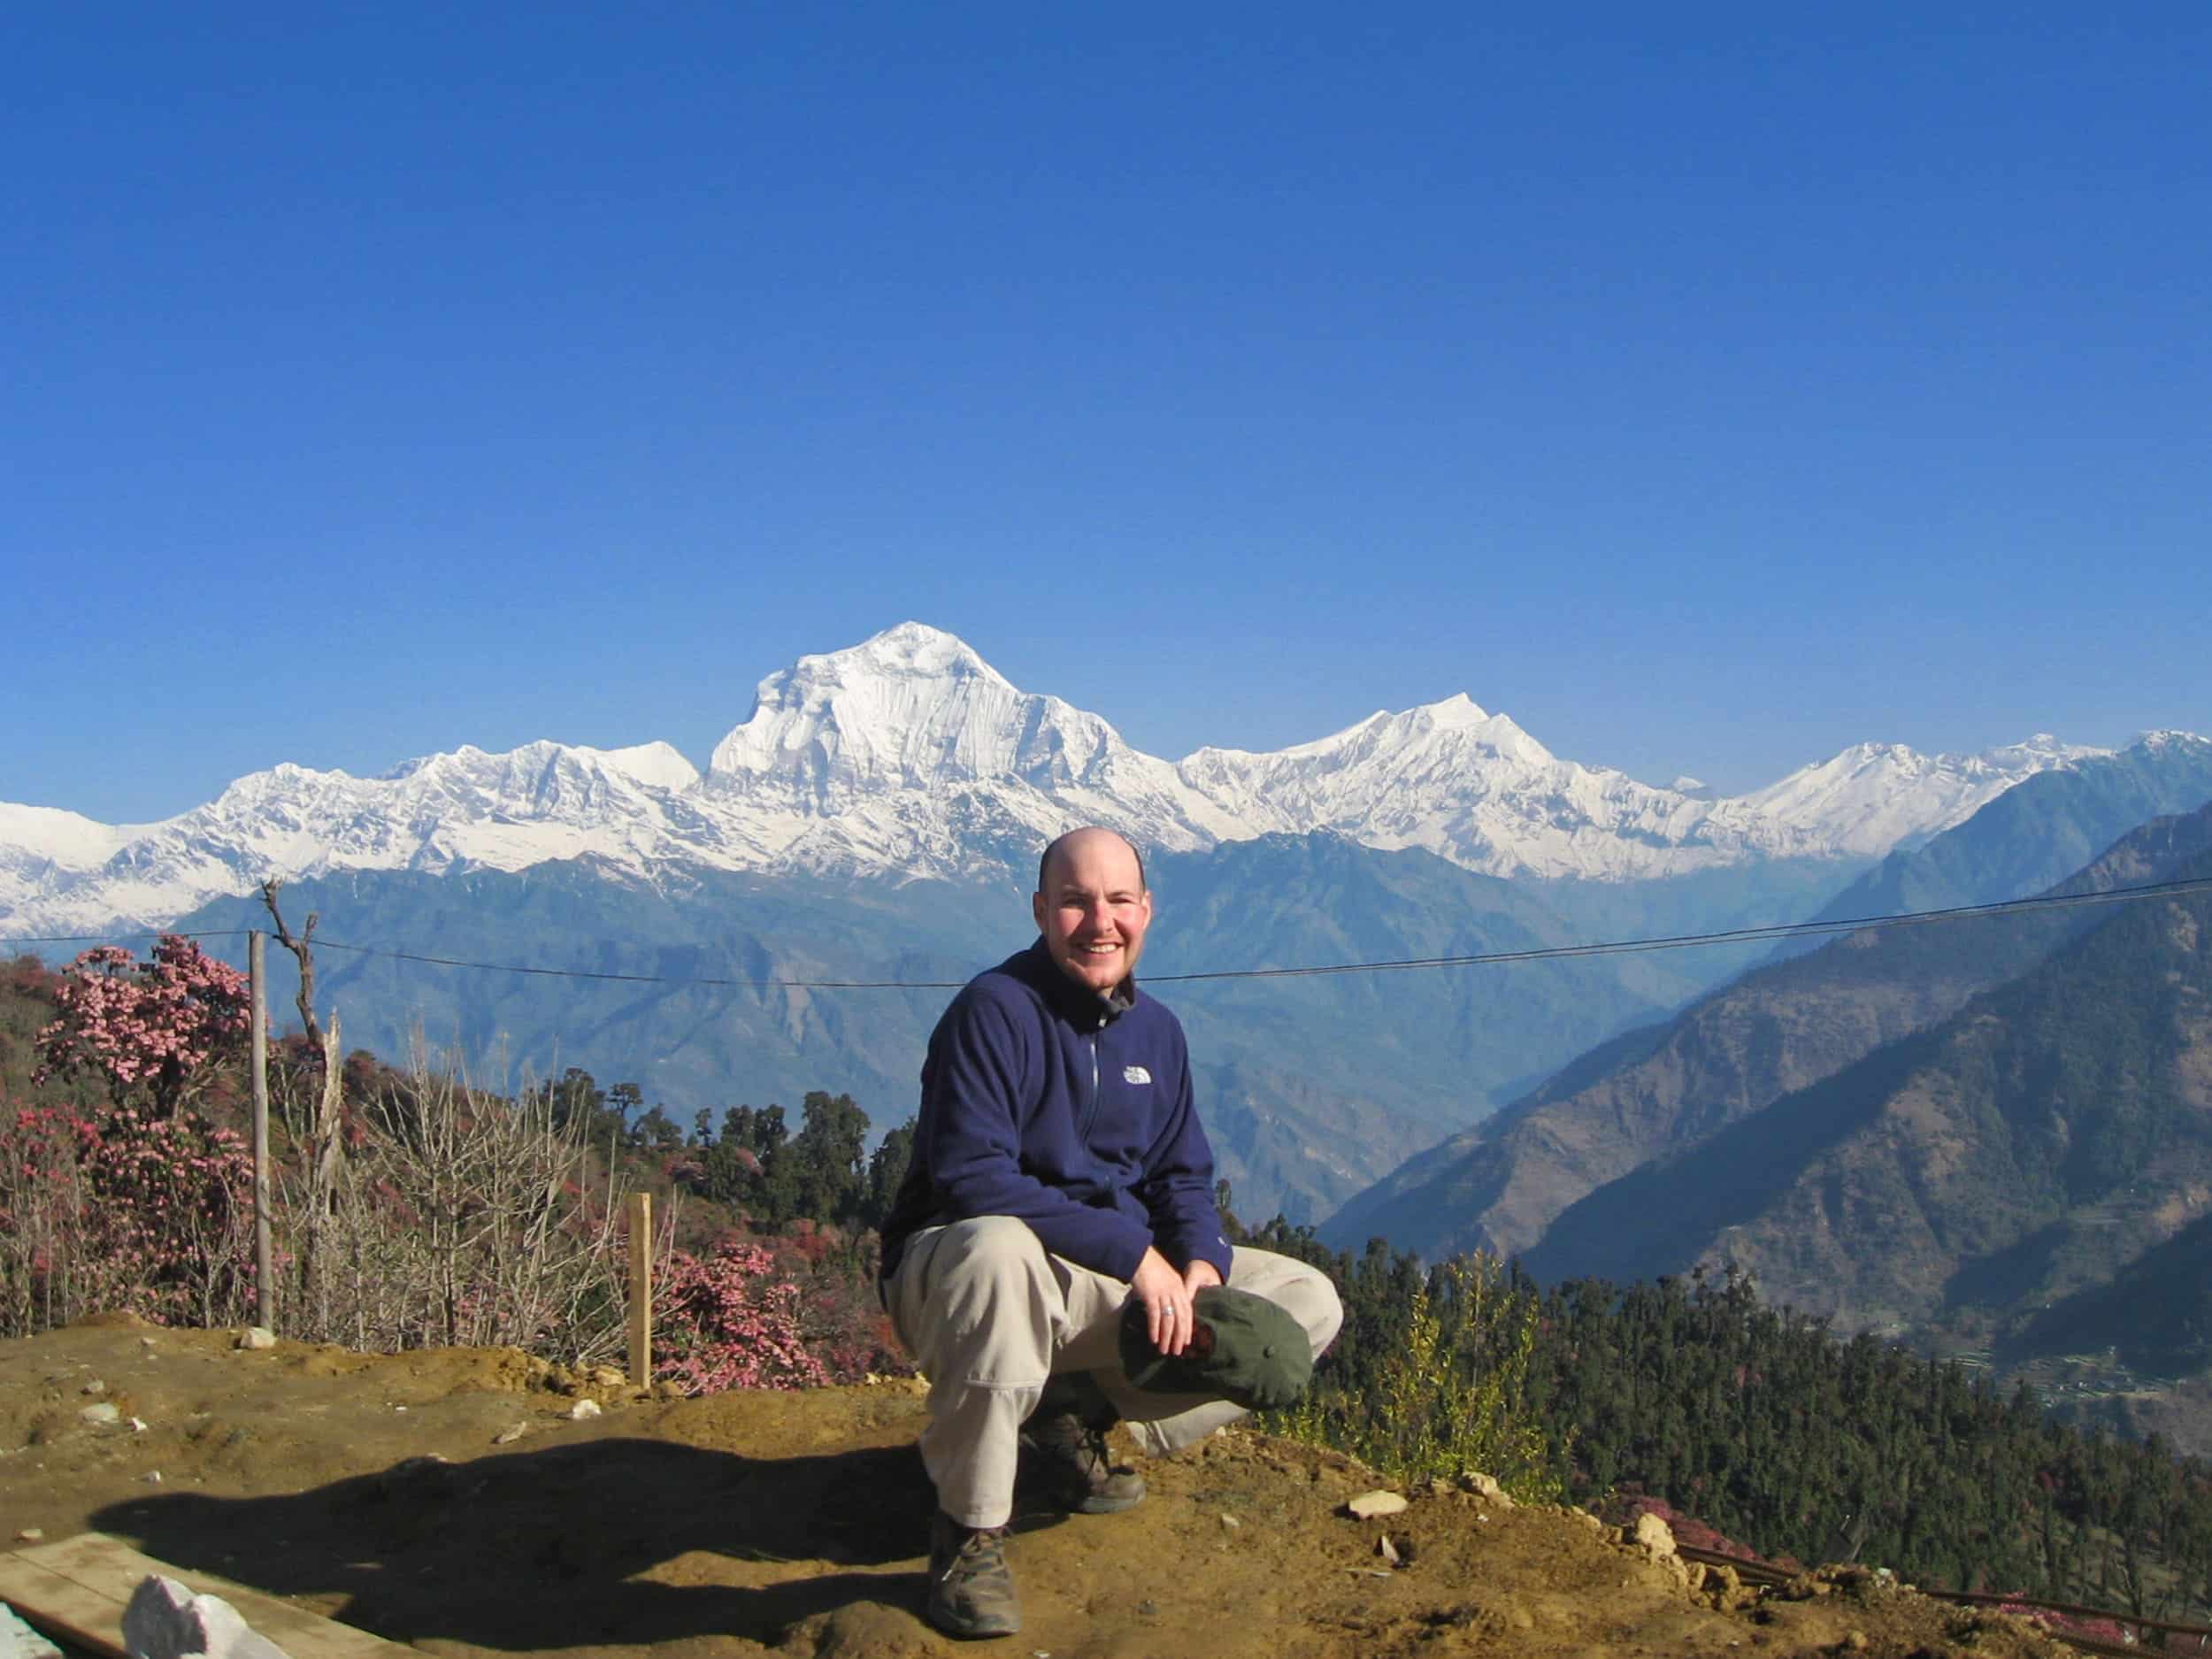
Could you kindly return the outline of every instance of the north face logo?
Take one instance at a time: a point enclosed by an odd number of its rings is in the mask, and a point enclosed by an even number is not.
[[[1125,1067],[1123,1076],[1125,1082],[1133,1085],[1149,1084],[1152,1080],[1150,1073],[1144,1066],[1133,1064]]]

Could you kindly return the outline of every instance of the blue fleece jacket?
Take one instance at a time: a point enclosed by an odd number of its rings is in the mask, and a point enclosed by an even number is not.
[[[1231,1255],[1214,1202],[1213,1156],[1195,1111],[1184,1033],[1173,1014],[1128,980],[1110,1001],[1072,980],[1052,962],[1042,940],[968,983],[939,1021],[926,1052],[913,1160],[883,1230],[883,1275],[895,1272],[909,1235],[924,1226],[981,1216],[1010,1216],[1026,1222],[1050,1252],[1125,1281],[1152,1245],[1179,1271],[1195,1258],[1209,1261],[1227,1279]]]

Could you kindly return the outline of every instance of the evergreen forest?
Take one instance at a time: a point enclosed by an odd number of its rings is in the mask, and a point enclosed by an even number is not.
[[[1841,1340],[1818,1318],[1763,1303],[1747,1276],[1671,1278],[1624,1286],[1587,1278],[1542,1286],[1514,1265],[1463,1257],[1430,1267],[1375,1239],[1362,1256],[1333,1251],[1279,1218],[1240,1240],[1301,1256],[1329,1270],[1347,1301],[1346,1329],[1317,1368],[1313,1402],[1286,1429],[1366,1452],[1416,1450],[1391,1472],[1406,1479],[1482,1468],[1519,1493],[1601,1507],[1648,1498],[1721,1535],[1717,1545],[1805,1563],[1855,1558],[1921,1585],[2091,1604],[2153,1618],[2200,1620],[2212,1607],[2212,1470],[2152,1437],[2136,1441],[2056,1423],[2024,1384],[2007,1393],[1955,1362],[1921,1356],[1864,1334]],[[1492,1396],[1472,1414],[1463,1402],[1488,1378]]]

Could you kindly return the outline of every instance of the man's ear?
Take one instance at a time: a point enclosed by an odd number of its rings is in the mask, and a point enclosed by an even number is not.
[[[1045,921],[1047,908],[1045,895],[1041,890],[1033,894],[1032,904],[1033,917],[1039,932],[1042,933],[1046,931]]]

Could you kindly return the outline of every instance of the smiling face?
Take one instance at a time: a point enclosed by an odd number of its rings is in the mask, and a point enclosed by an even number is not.
[[[1135,852],[1121,836],[1105,829],[1085,829],[1064,838],[1048,856],[1042,885],[1033,898],[1033,912],[1052,959],[1064,974],[1102,996],[1112,991],[1133,972],[1151,915],[1151,902]]]

